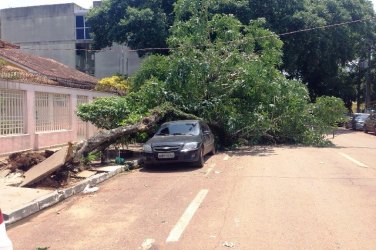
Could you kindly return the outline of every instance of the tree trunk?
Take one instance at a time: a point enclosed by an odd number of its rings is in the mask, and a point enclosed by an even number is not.
[[[164,107],[153,110],[150,115],[144,118],[139,122],[133,125],[128,125],[109,130],[102,131],[85,141],[77,145],[77,147],[73,157],[73,163],[79,163],[82,156],[86,156],[93,151],[101,151],[105,149],[109,146],[115,143],[120,138],[127,135],[143,132],[147,132],[153,129],[153,128],[166,120],[177,118],[182,119],[200,119],[193,115],[188,114],[169,106],[164,106]]]

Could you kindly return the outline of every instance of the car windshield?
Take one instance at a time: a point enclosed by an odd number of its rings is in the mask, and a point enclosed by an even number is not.
[[[163,125],[156,134],[157,135],[163,136],[168,135],[198,135],[199,133],[199,128],[198,123],[172,123],[164,125]]]
[[[356,115],[355,120],[358,121],[363,121],[370,115],[368,114],[358,114],[360,115]]]

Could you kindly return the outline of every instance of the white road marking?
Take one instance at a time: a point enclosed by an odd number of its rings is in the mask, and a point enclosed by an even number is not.
[[[212,170],[213,170],[216,165],[215,162],[214,164],[210,164],[212,165],[210,166],[205,174],[205,176],[208,176]]]
[[[222,159],[226,161],[229,160],[230,156],[226,154],[224,158]]]
[[[205,198],[208,192],[208,190],[206,189],[202,189],[196,196],[193,201],[192,201],[178,221],[174,228],[171,231],[167,239],[166,238],[166,242],[177,242],[185,229],[194,215],[196,211]]]
[[[357,166],[361,167],[368,168],[368,166],[364,164],[363,163],[358,161],[354,159],[348,155],[340,152],[339,154],[345,158],[351,161],[357,165]]]

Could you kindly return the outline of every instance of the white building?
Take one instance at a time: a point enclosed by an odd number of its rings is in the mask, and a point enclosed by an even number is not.
[[[90,38],[90,28],[85,21],[85,16],[89,11],[73,3],[62,4],[14,8],[0,10],[1,39],[20,46],[21,50],[37,55],[53,59],[66,65],[99,78],[101,78],[118,73],[125,75],[131,75],[134,71],[138,69],[141,60],[136,53],[129,50],[126,46],[118,45],[108,48],[96,53],[90,51],[90,45],[92,42]],[[100,2],[94,0],[94,6],[98,6]]]

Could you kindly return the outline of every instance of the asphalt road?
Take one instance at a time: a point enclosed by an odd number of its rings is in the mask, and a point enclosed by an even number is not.
[[[33,249],[45,247],[54,249],[221,249],[376,249],[376,136],[359,132],[346,131],[334,138],[335,148],[281,147],[255,147],[232,152],[221,153],[207,158],[205,166],[201,169],[193,169],[186,166],[164,167],[137,171],[117,176],[99,186],[99,192],[87,195],[78,195],[13,226],[7,232],[13,241],[15,249]]]

